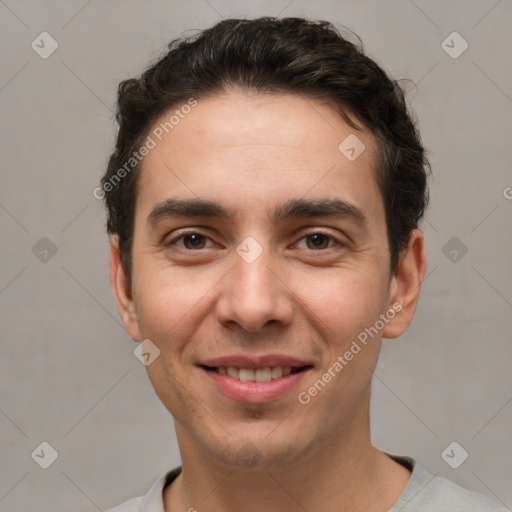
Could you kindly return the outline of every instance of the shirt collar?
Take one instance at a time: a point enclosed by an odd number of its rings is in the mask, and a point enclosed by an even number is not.
[[[171,484],[181,472],[181,466],[170,471],[157,480],[148,492],[143,498],[140,509],[140,512],[165,512],[163,498],[163,493],[166,487]]]
[[[411,477],[406,487],[396,503],[389,512],[394,512],[399,510],[410,501],[410,499],[418,493],[418,487],[421,488],[434,477],[428,473],[411,457],[394,455],[384,452],[393,459],[408,468],[412,472]],[[158,479],[144,497],[141,503],[140,512],[165,512],[164,508],[163,493],[166,488],[172,483],[181,472],[182,467],[180,466],[168,472]]]

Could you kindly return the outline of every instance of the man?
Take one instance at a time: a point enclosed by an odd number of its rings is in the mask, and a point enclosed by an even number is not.
[[[118,89],[118,139],[99,192],[105,195],[111,244],[111,279],[119,311],[129,336],[142,343],[148,374],[157,394],[174,418],[182,465],[158,480],[146,496],[132,499],[112,510],[121,511],[266,511],[504,511],[488,498],[428,473],[413,458],[388,454],[371,445],[369,423],[371,381],[383,338],[397,338],[407,329],[414,315],[426,267],[423,232],[417,227],[427,205],[427,159],[398,84],[329,24],[296,18],[253,20],[225,20],[190,39],[172,42],[167,53],[138,79],[123,81]]]

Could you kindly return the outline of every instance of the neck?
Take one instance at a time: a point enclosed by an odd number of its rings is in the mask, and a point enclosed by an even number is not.
[[[330,440],[317,448],[307,458],[282,467],[251,468],[225,465],[204,454],[177,424],[176,428],[182,456],[182,474],[165,490],[164,502],[166,511],[207,509],[211,512],[229,512],[243,510],[247,512],[265,511],[270,512],[316,510],[339,512],[348,511],[383,512],[388,511],[400,496],[410,477],[411,472],[371,445],[369,428],[354,430],[350,436],[340,436],[335,441]]]

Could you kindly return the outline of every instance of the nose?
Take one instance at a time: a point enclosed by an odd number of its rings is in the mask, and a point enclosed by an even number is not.
[[[293,316],[293,293],[286,284],[285,276],[280,274],[278,265],[272,264],[272,258],[268,250],[264,250],[255,261],[250,262],[236,254],[234,266],[221,282],[221,289],[217,303],[216,311],[218,321],[225,326],[232,328],[236,324],[245,331],[253,333],[259,333],[269,324],[279,324],[285,326],[290,324]]]

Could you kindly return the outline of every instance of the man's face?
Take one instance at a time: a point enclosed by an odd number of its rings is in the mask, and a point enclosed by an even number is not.
[[[390,278],[385,213],[375,174],[376,144],[369,132],[356,132],[366,149],[353,162],[337,148],[353,131],[330,106],[294,95],[259,95],[228,92],[200,102],[145,157],[139,183],[134,227],[132,284],[128,312],[124,317],[128,332],[136,340],[148,339],[160,349],[160,356],[146,368],[157,394],[175,418],[178,437],[184,445],[195,446],[221,462],[236,463],[247,450],[260,457],[259,463],[271,467],[313,454],[320,447],[339,439],[357,441],[368,435],[367,428],[371,378],[377,360],[383,331],[359,344],[361,350],[336,371],[332,365],[349,350],[360,333],[371,327],[395,303],[396,280]],[[219,206],[207,210],[173,212],[171,201],[207,201]],[[300,206],[312,202],[331,201],[336,208],[328,215],[291,205]],[[316,394],[307,392],[331,368],[331,378]],[[243,382],[238,379],[259,379],[267,382]],[[222,208],[232,216],[216,216]],[[168,112],[154,126],[170,118]]]

